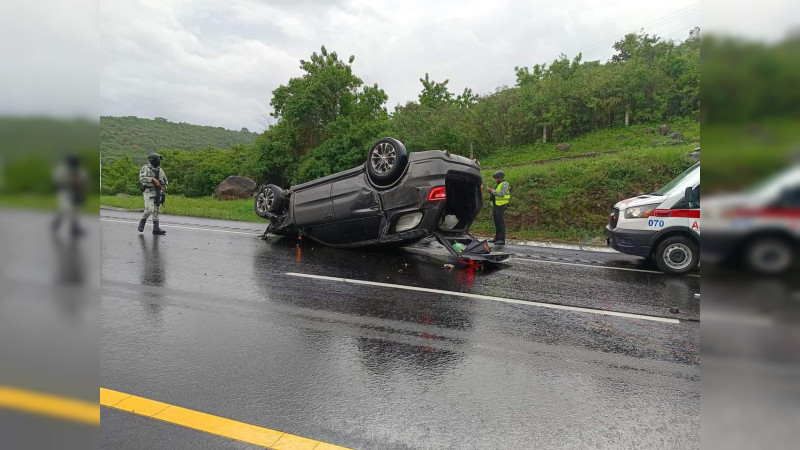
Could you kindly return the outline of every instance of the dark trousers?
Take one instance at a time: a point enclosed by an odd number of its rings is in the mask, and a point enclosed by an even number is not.
[[[496,234],[495,236],[497,240],[505,241],[506,236],[506,232],[505,217],[504,218],[505,211],[508,205],[507,204],[501,206],[493,205],[493,215],[494,223],[496,230]]]

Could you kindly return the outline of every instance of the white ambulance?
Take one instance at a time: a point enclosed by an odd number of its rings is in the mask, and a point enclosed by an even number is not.
[[[620,252],[653,259],[659,270],[671,274],[684,274],[696,269],[699,263],[700,235],[700,163],[698,162],[657,191],[621,201],[615,205],[606,228],[607,245]]]
[[[728,262],[739,263],[756,273],[774,275],[785,273],[796,267],[800,254],[800,163],[743,192],[707,198],[704,207],[706,231],[702,247],[702,256],[704,263],[719,264]]]

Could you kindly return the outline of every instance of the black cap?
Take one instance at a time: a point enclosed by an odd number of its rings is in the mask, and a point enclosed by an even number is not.
[[[498,171],[493,174],[493,178],[497,178],[504,179],[505,177],[505,175],[503,171]]]

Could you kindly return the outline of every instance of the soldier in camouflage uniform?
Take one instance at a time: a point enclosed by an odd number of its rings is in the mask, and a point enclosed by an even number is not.
[[[141,167],[139,178],[142,193],[144,197],[145,207],[143,216],[139,223],[138,231],[143,232],[148,217],[152,215],[153,229],[152,233],[155,235],[165,235],[167,232],[159,228],[159,212],[160,204],[157,195],[157,191],[161,192],[167,188],[168,181],[164,172],[159,166],[163,157],[157,153],[153,153],[148,156],[149,163]]]
[[[57,233],[64,218],[71,222],[71,234],[74,238],[85,233],[79,222],[79,216],[80,208],[85,201],[87,193],[88,177],[86,172],[81,164],[80,158],[76,155],[68,155],[62,164],[57,167],[53,176],[53,181],[58,191],[59,205],[59,209],[52,223],[52,230]]]

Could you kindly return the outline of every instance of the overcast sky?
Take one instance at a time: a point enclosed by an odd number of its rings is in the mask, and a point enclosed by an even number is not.
[[[700,24],[699,0],[652,0],[442,1],[391,1],[341,0],[313,2],[309,0],[279,1],[100,0],[8,0],[0,2],[0,52],[6,61],[0,74],[0,114],[95,118],[100,115],[166,116],[169,120],[261,131],[268,116],[271,91],[300,73],[299,62],[323,45],[345,57],[356,55],[354,70],[368,84],[378,83],[390,96],[388,107],[416,99],[421,87],[418,79],[428,71],[434,80],[450,79],[450,90],[458,94],[466,86],[481,94],[514,82],[513,67],[551,61],[562,52],[572,56],[582,51],[587,59],[606,60],[612,53],[611,44],[625,33],[642,29],[668,38],[683,39],[691,27]],[[789,31],[800,35],[800,3],[795,0],[761,0],[757,3],[722,0],[702,0],[702,32],[719,32],[770,42],[782,39]]]
[[[448,87],[456,94],[468,86],[478,93],[489,93],[501,85],[514,85],[514,67],[551,61],[563,52],[571,57],[583,50],[586,59],[606,60],[613,54],[612,43],[624,34],[644,27],[646,31],[682,41],[700,20],[699,0],[650,1],[632,0],[492,1],[386,1],[352,0],[315,1],[241,0],[224,3],[216,0],[139,0],[131,1],[105,1],[101,5],[102,72],[100,90],[102,115],[152,117],[236,129],[263,130],[269,119],[271,91],[302,73],[298,64],[323,45],[344,59],[355,54],[354,72],[368,84],[377,83],[389,95],[388,108],[416,100],[421,88],[419,80],[427,71],[435,81],[450,80]]]

